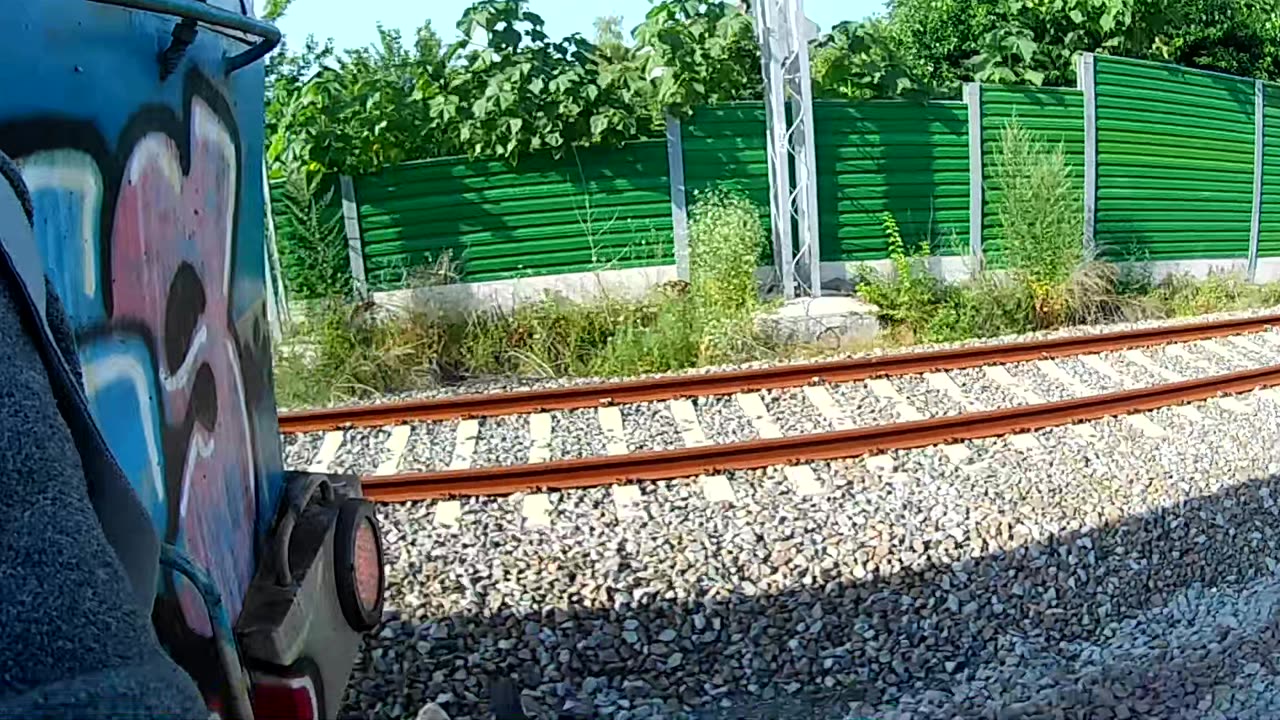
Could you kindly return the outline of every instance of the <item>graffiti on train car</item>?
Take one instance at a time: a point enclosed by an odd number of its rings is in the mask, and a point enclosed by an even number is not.
[[[181,546],[211,574],[234,619],[253,572],[258,479],[244,369],[252,380],[269,362],[265,342],[238,336],[231,300],[238,194],[242,168],[234,118],[217,88],[192,72],[182,114],[162,106],[139,107],[120,138],[108,143],[91,122],[74,118],[40,118],[4,128],[24,149],[16,158],[32,193],[37,228],[50,276],[76,331],[88,397],[107,439],[149,510],[161,538]],[[202,635],[211,633],[202,601],[183,583],[177,593],[186,627]]]

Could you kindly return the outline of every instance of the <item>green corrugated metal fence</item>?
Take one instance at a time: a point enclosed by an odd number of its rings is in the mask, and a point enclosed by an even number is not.
[[[966,112],[963,102],[916,103],[905,101],[836,102],[815,102],[814,116],[821,251],[823,261],[863,261],[887,257],[886,213],[894,216],[907,243],[929,242],[936,254],[967,251],[969,186]]]
[[[1259,257],[1273,257],[1280,256],[1280,85],[1267,83],[1264,86],[1264,146],[1263,179],[1259,241]]]
[[[1083,192],[1085,167],[1084,144],[1084,105],[1082,92],[1076,89],[985,86],[981,89],[981,120],[984,192],[982,241],[984,256],[999,266],[1000,246],[998,207],[1001,196],[1000,190],[992,184],[993,170],[1002,132],[1008,123],[1015,120],[1023,127],[1035,133],[1037,139],[1051,146],[1061,146],[1072,173],[1072,178],[1077,189]]]
[[[1096,240],[1105,257],[1127,257],[1134,253],[1155,260],[1198,258],[1244,258],[1248,253],[1252,205],[1254,134],[1254,82],[1166,65],[1100,56],[1096,58],[1098,178]]]
[[[672,262],[670,191],[665,142],[644,140],[619,148],[582,149],[561,159],[542,157],[521,161],[517,170],[502,162],[466,162],[455,158],[403,164],[355,180],[365,260],[371,290],[403,287],[406,276],[448,251],[461,281],[477,281],[664,264]]]
[[[1255,81],[1153,63],[1099,56],[1092,58],[1094,116],[1081,89],[981,87],[979,123],[983,176],[971,187],[969,107],[961,102],[819,101],[813,106],[821,257],[829,262],[882,260],[887,256],[886,214],[892,214],[910,244],[928,240],[935,253],[968,252],[970,195],[982,191],[982,253],[999,265],[999,194],[992,173],[1001,130],[1014,117],[1046,143],[1063,146],[1075,183],[1083,189],[1088,167],[1097,175],[1094,236],[1104,257],[1160,260],[1246,258],[1249,252],[1254,177]],[[669,264],[673,261],[672,203],[666,143],[642,140],[622,147],[581,150],[562,158],[523,158],[518,166],[453,158],[402,164],[354,181],[365,268],[371,290],[402,287],[415,270],[448,252],[459,281],[475,281]],[[763,104],[754,102],[699,108],[681,124],[679,137],[688,205],[711,187],[745,191],[768,223],[768,168]],[[1259,256],[1280,257],[1280,84],[1266,89]],[[291,231],[277,183],[271,192],[282,242]],[[1084,156],[1090,126],[1096,131],[1096,157],[1091,164]]]
[[[762,219],[769,227],[769,184],[764,104],[760,102],[743,102],[697,108],[691,117],[681,123],[681,139],[686,185],[690,205],[694,204],[701,193],[717,188],[729,189],[742,192],[763,209]]]

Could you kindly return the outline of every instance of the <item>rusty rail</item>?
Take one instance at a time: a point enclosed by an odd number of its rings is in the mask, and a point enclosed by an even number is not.
[[[461,495],[497,495],[545,488],[568,489],[631,481],[668,479],[797,462],[846,458],[894,449],[906,449],[1026,431],[1145,410],[1280,384],[1280,365],[1144,388],[1046,403],[849,430],[666,451],[655,451],[544,463],[368,477],[362,479],[365,494],[377,501],[409,501]]]
[[[758,368],[694,375],[670,376],[506,393],[465,395],[364,406],[351,406],[282,413],[279,420],[282,433],[321,431],[340,428],[573,409],[602,405],[660,401],[674,398],[722,394],[804,385],[812,381],[847,382],[882,376],[902,375],[1125,349],[1259,331],[1280,323],[1280,313],[1263,316],[1002,344]]]

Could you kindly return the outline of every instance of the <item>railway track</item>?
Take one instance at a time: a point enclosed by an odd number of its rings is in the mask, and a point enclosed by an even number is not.
[[[966,463],[969,439],[1006,435],[1015,446],[1035,447],[1034,429],[1120,415],[1148,437],[1167,432],[1139,411],[1280,384],[1280,315],[969,348],[492,395],[478,395],[281,415],[288,463],[295,468],[363,474],[371,497],[392,501],[588,486],[628,481],[704,476],[708,500],[727,493],[717,472],[781,464],[795,491],[814,495],[824,490],[806,462],[879,453],[887,450],[937,445],[957,464]],[[625,485],[615,489],[620,513],[631,495]],[[1247,409],[1242,401],[1227,396],[1218,401],[1232,409]],[[1088,424],[1073,427],[1087,436]]]

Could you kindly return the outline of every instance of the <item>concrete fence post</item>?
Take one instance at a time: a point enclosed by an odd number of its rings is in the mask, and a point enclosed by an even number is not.
[[[291,324],[287,287],[280,263],[278,249],[278,240],[271,194],[269,173],[264,159],[262,166],[262,187],[264,203],[265,236],[264,251],[264,275],[267,291],[267,314],[273,342],[278,343],[282,341],[284,328]]]
[[[684,170],[682,140],[682,130],[680,121],[668,113],[665,118],[667,154],[669,170],[671,209],[673,228],[674,252],[677,276],[681,280],[688,281],[690,277],[689,240],[686,191]]]
[[[1098,184],[1098,165],[1097,120],[1095,57],[1092,53],[1085,53],[1079,58],[1078,81],[1083,94],[1084,112],[1084,216],[1083,242],[1087,253],[1092,254],[1096,251],[1096,227]]]
[[[968,131],[969,199],[969,245],[973,263],[972,271],[975,275],[981,272],[985,263],[983,246],[984,200],[983,178],[984,174],[981,93],[981,85],[976,82],[968,82],[964,88],[964,100],[967,106]]]
[[[1260,220],[1262,196],[1264,160],[1265,128],[1265,88],[1261,80],[1254,80],[1255,98],[1255,125],[1251,223],[1247,272],[1249,281],[1253,282],[1256,276],[1259,252]]]
[[[357,202],[352,178],[344,174],[339,177],[342,206],[342,211],[347,239],[348,255],[355,294],[359,299],[367,299],[369,295],[367,286]]]

